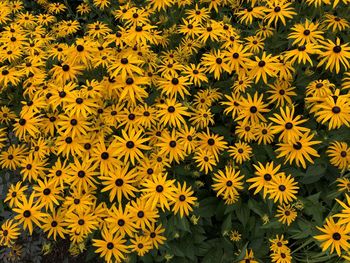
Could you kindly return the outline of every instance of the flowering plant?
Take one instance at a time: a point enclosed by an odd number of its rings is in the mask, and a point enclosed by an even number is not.
[[[277,0],[92,0],[88,1],[4,0],[0,2],[0,192],[0,231],[1,261],[6,262],[24,262],[27,257],[36,262],[187,262],[335,262],[350,260],[350,181],[348,172],[350,167],[349,129],[350,123],[350,0],[311,0],[299,1]]]

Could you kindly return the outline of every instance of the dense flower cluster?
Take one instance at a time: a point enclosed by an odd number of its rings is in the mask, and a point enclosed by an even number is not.
[[[166,244],[184,234],[171,232],[175,221],[193,225],[192,231],[200,232],[200,238],[210,232],[211,217],[221,218],[219,212],[206,216],[215,206],[209,206],[213,199],[223,207],[222,250],[229,243],[233,261],[246,262],[268,262],[286,263],[306,258],[301,254],[315,240],[326,251],[350,260],[350,197],[342,192],[350,192],[350,181],[347,173],[350,167],[349,129],[350,125],[350,0],[313,0],[299,1],[277,0],[176,0],[118,1],[106,0],[53,2],[47,0],[25,1],[0,1],[0,104],[0,167],[12,177],[3,201],[10,216],[3,220],[0,229],[0,245],[17,251],[22,229],[30,234],[45,233],[47,240],[69,239],[71,246],[70,253],[77,256],[80,247],[90,246],[107,262],[130,260],[131,254],[143,257],[153,250],[159,250],[158,260],[169,260],[184,253]],[[343,210],[331,217],[326,215],[338,202]],[[308,254],[320,263],[320,256],[328,260],[328,255],[315,249],[315,255]],[[288,238],[308,244],[296,248]],[[11,256],[20,259],[21,253]],[[229,230],[230,241],[225,239]]]

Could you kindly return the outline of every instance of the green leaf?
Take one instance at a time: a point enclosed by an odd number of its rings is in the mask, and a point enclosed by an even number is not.
[[[260,204],[256,201],[252,199],[249,199],[248,201],[248,205],[249,209],[253,211],[255,213],[261,217],[264,215],[263,208],[262,210],[261,204]]]
[[[232,214],[228,214],[222,224],[221,228],[221,232],[223,233],[231,229],[232,227]]]
[[[325,174],[327,167],[327,165],[323,163],[324,164],[319,164],[313,165],[308,167],[305,173],[305,175],[300,181],[301,183],[308,184],[314,183],[319,181]]]
[[[243,259],[245,256],[248,245],[248,242],[246,243],[245,244],[241,250],[241,252],[235,260],[234,262],[238,262],[242,260],[243,260]]]
[[[209,197],[204,199],[199,202],[199,206],[196,211],[197,211],[197,214],[202,217],[210,217],[214,215],[215,215],[216,208],[218,204],[219,201],[218,198],[214,197]]]
[[[243,205],[239,207],[236,210],[236,215],[237,217],[244,227],[245,227],[248,221],[249,215],[250,215],[250,211],[248,207]]]

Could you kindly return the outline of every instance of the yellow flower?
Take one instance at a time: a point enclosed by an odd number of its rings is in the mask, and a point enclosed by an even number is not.
[[[317,228],[322,232],[324,232],[320,235],[314,236],[315,239],[321,242],[322,251],[326,251],[330,246],[330,253],[333,253],[335,249],[339,257],[342,253],[342,250],[348,251],[350,247],[350,245],[348,242],[349,238],[349,230],[345,226],[335,222],[334,221],[332,217],[329,218],[326,218],[326,224],[322,227],[324,228],[318,227]]]

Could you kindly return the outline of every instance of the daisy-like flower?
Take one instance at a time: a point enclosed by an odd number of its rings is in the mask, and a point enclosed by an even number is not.
[[[67,232],[66,228],[65,230],[66,224],[64,221],[64,216],[62,212],[62,209],[59,209],[56,213],[56,210],[52,211],[52,214],[47,215],[43,220],[42,229],[47,233],[48,239],[52,236],[55,242],[58,236],[64,239]]]
[[[278,218],[278,221],[289,226],[292,222],[294,222],[297,217],[297,213],[293,206],[292,207],[289,203],[288,205],[283,204],[278,206],[276,217]]]
[[[319,30],[319,25],[316,23],[311,22],[307,19],[306,18],[305,23],[301,24],[297,24],[292,27],[291,29],[293,32],[289,34],[288,38],[294,40],[293,45],[297,44],[302,45],[309,43],[318,43],[319,41],[324,39],[323,35],[323,31]]]
[[[13,208],[13,211],[17,213],[15,217],[15,219],[19,222],[17,223],[23,224],[23,229],[28,229],[30,234],[34,233],[33,232],[33,228],[34,224],[40,227],[43,220],[46,215],[45,213],[41,212],[41,207],[42,209],[43,204],[34,201],[34,194],[31,194],[28,199],[26,196],[23,196],[21,202],[18,203],[18,207],[17,208]]]
[[[225,62],[225,55],[219,50],[216,51],[214,51],[209,54],[204,54],[202,59],[202,63],[207,69],[206,71],[210,73],[214,73],[214,78],[219,80],[223,72],[231,73],[231,69],[229,65]]]
[[[26,194],[24,193],[28,188],[28,186],[24,185],[22,185],[22,182],[18,182],[14,185],[15,184],[11,184],[8,190],[6,197],[4,201],[6,204],[8,201],[8,205],[12,208],[13,207],[17,207],[19,203],[20,201],[21,203],[22,197]]]
[[[150,204],[152,208],[156,208],[158,205],[164,212],[165,209],[170,210],[170,204],[176,201],[175,196],[176,188],[174,184],[175,180],[167,180],[167,174],[163,175],[159,174],[150,179],[146,179],[144,183],[142,184],[144,188],[141,191],[145,194],[141,197],[146,200],[146,204]]]
[[[325,14],[322,24],[326,26],[327,29],[333,28],[332,29],[333,32],[342,31],[350,27],[350,23],[345,19],[335,15],[329,14]]]
[[[321,143],[321,141],[311,141],[315,134],[309,134],[309,132],[306,132],[296,140],[283,143],[279,143],[276,151],[279,152],[278,158],[285,157],[285,164],[289,161],[290,165],[294,160],[298,167],[302,166],[305,170],[306,164],[305,160],[310,161],[308,162],[313,163],[312,156],[319,157],[319,155],[316,150],[311,147]]]
[[[185,105],[184,107],[182,103],[177,102],[175,98],[171,98],[173,99],[166,99],[164,104],[158,104],[158,108],[159,108],[157,115],[160,120],[164,125],[169,124],[172,126],[179,127],[184,124],[186,123],[184,117],[189,116],[191,114],[187,111],[187,107]]]
[[[249,121],[254,124],[259,122],[260,121],[266,122],[266,119],[263,114],[269,111],[266,104],[264,104],[263,99],[263,94],[259,95],[256,91],[254,95],[252,98],[250,94],[247,94],[247,98],[242,98],[240,102],[239,101],[240,107],[240,113],[236,118],[236,120],[243,120],[243,124],[247,123]]]
[[[291,8],[292,3],[285,0],[271,0],[267,1],[266,15],[264,19],[267,20],[267,24],[269,25],[274,22],[275,27],[280,19],[280,21],[284,24],[282,25],[286,25],[286,18],[287,18],[291,19],[293,16],[297,14],[294,10],[295,10],[292,6]]]
[[[229,146],[229,150],[228,151],[230,154],[238,164],[242,164],[245,161],[249,160],[251,156],[252,152],[252,148],[247,143],[243,142],[238,142],[233,145],[235,146]]]
[[[280,133],[279,141],[286,142],[291,142],[295,141],[306,132],[310,131],[309,129],[301,126],[300,125],[306,122],[306,119],[301,119],[301,115],[294,116],[295,110],[294,105],[290,107],[286,107],[285,110],[281,107],[280,110],[280,114],[274,113],[274,117],[270,117],[270,120],[274,122],[272,129],[272,133],[276,134]]]
[[[243,184],[242,180],[244,177],[242,174],[240,177],[240,171],[236,171],[233,167],[229,166],[225,166],[225,170],[224,171],[220,170],[216,173],[214,175],[213,180],[214,182],[212,186],[215,192],[216,191],[217,192],[217,196],[222,196],[224,200],[225,199],[235,199],[239,194],[238,190],[239,191],[243,189]]]
[[[349,168],[350,162],[350,149],[347,144],[346,142],[342,142],[334,141],[329,146],[326,152],[330,158],[330,163],[335,166],[339,168],[342,172]]]
[[[242,44],[235,42],[234,44],[225,51],[224,52],[225,57],[224,60],[231,69],[232,71],[234,70],[239,73],[240,68],[246,68],[246,66],[249,61],[249,57],[253,54],[248,52],[249,48],[250,47],[247,47]]]
[[[339,73],[342,65],[346,71],[350,66],[350,50],[349,43],[341,43],[340,39],[338,38],[337,37],[336,42],[332,42],[331,40],[327,39],[327,41],[320,41],[322,50],[319,54],[320,61],[317,67],[325,65],[325,68],[331,70],[329,71],[334,71],[334,69],[336,73]]]
[[[148,142],[148,138],[143,138],[142,134],[142,130],[137,131],[133,129],[129,130],[128,134],[123,128],[122,133],[122,137],[116,135],[112,144],[114,150],[115,148],[114,154],[118,155],[121,160],[122,156],[125,164],[130,160],[133,165],[135,164],[135,161],[139,161],[143,158],[144,154],[143,154],[142,150],[147,150],[151,148],[143,143]]]
[[[3,246],[11,246],[15,243],[18,238],[20,234],[18,224],[12,219],[8,219],[1,225],[0,232],[0,245]]]
[[[263,19],[265,15],[265,12],[266,8],[262,6],[251,6],[249,7],[244,9],[236,13],[236,15],[240,18],[239,21],[241,23],[252,25],[253,19]]]
[[[199,150],[195,152],[195,154],[193,158],[197,164],[197,167],[199,167],[200,171],[205,173],[206,174],[207,174],[214,169],[212,168],[216,166],[216,161],[215,157],[211,152],[200,149]]]
[[[241,236],[243,236],[236,230],[234,230],[230,232],[229,236],[231,241],[236,242],[240,241],[241,240]]]
[[[282,175],[281,172],[279,172],[281,165],[274,166],[274,162],[268,163],[266,163],[266,165],[261,164],[263,163],[258,162],[258,165],[253,165],[255,169],[255,176],[251,178],[247,179],[247,182],[252,184],[249,186],[249,190],[255,188],[254,194],[256,194],[263,190],[263,197],[266,198],[267,192],[272,181],[274,177],[278,177]]]
[[[260,59],[257,55],[253,58],[255,59],[248,62],[248,67],[250,70],[249,75],[253,78],[255,78],[255,83],[259,83],[257,82],[259,81],[261,77],[266,85],[267,81],[267,77],[275,77],[277,74],[278,69],[279,65],[279,61],[277,57],[272,55],[273,54],[267,54],[264,51]]]
[[[188,216],[191,211],[193,211],[193,206],[197,198],[193,196],[194,192],[191,187],[192,186],[186,187],[186,181],[182,186],[178,182],[177,189],[174,194],[174,199],[173,210],[174,214],[175,214],[179,213],[181,218],[184,216]]]
[[[289,243],[287,239],[286,241],[284,238],[284,235],[278,236],[280,235],[275,235],[277,236],[273,239],[269,239],[270,243],[271,243],[270,248],[271,251],[275,253],[277,253],[284,250],[288,250],[287,244]]]
[[[107,226],[109,227],[111,233],[116,234],[114,233],[119,233],[123,236],[127,235],[129,236],[133,236],[133,234],[137,231],[135,222],[132,220],[132,216],[130,212],[127,207],[123,207],[121,203],[119,203],[118,208],[114,203],[111,208],[111,209],[108,210],[108,213],[106,217]]]
[[[288,60],[293,64],[296,62],[299,64],[307,64],[307,62],[312,66],[313,66],[313,62],[310,56],[310,55],[319,54],[320,52],[321,45],[316,44],[312,43],[308,43],[306,44],[300,45],[295,49],[290,50],[285,52],[284,57],[284,58]]]
[[[128,164],[124,167],[120,167],[118,166],[108,172],[108,174],[99,177],[105,187],[100,191],[103,192],[109,191],[110,203],[117,197],[117,201],[120,202],[122,201],[122,196],[129,200],[131,197],[135,197],[135,192],[139,191],[132,185],[136,182],[135,176],[137,176],[136,169],[130,169]]]
[[[159,245],[163,245],[166,240],[166,238],[164,235],[165,229],[160,223],[157,227],[154,223],[149,229],[145,230],[145,233],[144,233],[150,240],[153,246],[154,247],[158,249]]]
[[[118,233],[115,234],[111,234],[110,231],[106,228],[105,228],[101,231],[102,239],[94,239],[92,240],[93,244],[93,246],[97,248],[96,252],[101,254],[100,256],[104,258],[108,263],[113,262],[120,262],[125,259],[127,253],[129,253],[128,246],[124,243],[126,243],[126,240]]]
[[[267,193],[269,194],[269,198],[273,200],[276,203],[283,204],[283,203],[287,204],[296,199],[296,195],[298,192],[299,187],[296,185],[298,184],[291,175],[286,176],[285,173],[281,173],[279,176],[275,176],[272,180],[268,187]]]
[[[148,236],[143,236],[135,235],[133,239],[131,239],[131,243],[132,243],[129,248],[132,250],[130,251],[138,252],[136,253],[140,256],[143,256],[152,249],[152,242]]]
[[[323,124],[328,122],[328,130],[339,128],[343,125],[350,126],[350,101],[348,96],[343,96],[341,95],[335,98],[335,97],[330,95],[326,97],[323,101],[315,106],[316,113],[315,114],[317,121]]]
[[[174,128],[171,132],[165,131],[159,139],[159,142],[155,145],[159,147],[160,147],[159,154],[168,157],[171,163],[174,159],[176,163],[180,163],[180,161],[184,159],[186,155],[186,153],[184,150],[183,145],[180,144],[179,136],[175,129]]]
[[[349,245],[348,241],[350,238],[349,233],[349,229],[346,228],[346,226],[340,224],[334,221],[334,220],[331,216],[330,218],[326,218],[326,223],[322,228],[320,227],[316,227],[323,233],[320,235],[314,236],[315,239],[321,242],[322,251],[326,251],[330,246],[330,251],[332,254],[335,250],[339,257],[340,255],[341,257],[342,249],[346,251],[350,249],[350,243]]]
[[[188,82],[188,77],[186,76],[179,76],[178,74],[172,73],[173,74],[165,75],[163,79],[159,79],[158,82],[159,89],[161,90],[161,94],[165,94],[171,98],[177,98],[178,94],[183,100],[185,96],[190,94],[186,87],[192,83]]]
[[[218,162],[219,159],[219,153],[225,149],[227,148],[227,143],[228,142],[224,141],[224,137],[217,134],[211,134],[208,128],[207,127],[207,132],[198,133],[197,137],[198,139],[198,147],[203,150],[207,150],[211,152],[215,157]]]
[[[232,91],[231,95],[225,95],[225,99],[226,97],[227,101],[221,101],[220,104],[225,106],[224,113],[227,115],[232,114],[232,118],[235,119],[241,109],[240,100],[241,102],[241,95],[238,93],[233,93]]]

